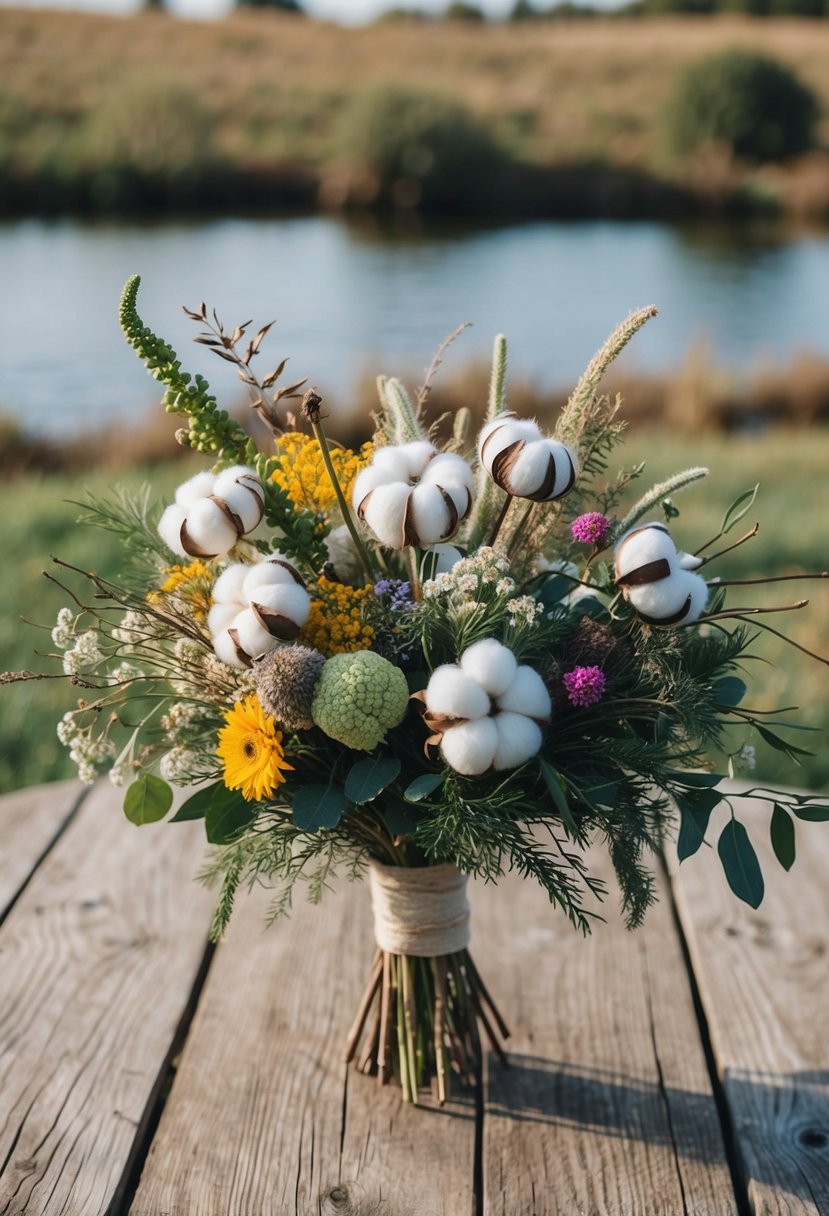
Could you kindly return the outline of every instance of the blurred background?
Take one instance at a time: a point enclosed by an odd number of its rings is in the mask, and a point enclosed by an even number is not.
[[[691,551],[716,532],[727,504],[758,481],[759,536],[720,563],[722,576],[745,577],[829,566],[829,0],[636,0],[614,7],[524,0],[385,5],[381,0],[146,0],[89,0],[85,6],[0,6],[0,508],[11,523],[0,637],[0,667],[48,669],[49,634],[20,624],[21,614],[49,627],[65,598],[41,577],[51,553],[112,575],[121,559],[115,537],[77,527],[74,501],[120,481],[169,494],[181,478],[181,454],[155,388],[117,330],[117,296],[130,273],[142,274],[141,312],[230,407],[245,408],[234,371],[189,342],[196,331],[180,309],[206,301],[226,323],[272,321],[269,365],[288,355],[292,380],[306,375],[324,396],[337,435],[351,442],[368,431],[377,371],[420,381],[438,343],[462,322],[472,323],[448,353],[433,399],[436,410],[483,406],[492,336],[503,330],[510,341],[510,402],[517,409],[551,420],[597,345],[632,308],[653,303],[661,309],[608,379],[607,390],[623,392],[629,432],[618,463],[647,462],[646,484],[691,463],[711,466],[710,482],[678,500],[674,534]],[[829,691],[827,668],[766,635],[751,674],[756,708],[798,705],[796,720],[816,729],[786,736],[815,753],[799,767],[757,739],[757,778],[818,789],[829,784]],[[57,681],[3,688],[0,698],[0,790],[70,774],[53,730],[74,691]],[[803,646],[829,655],[829,585],[767,586],[741,603],[790,603],[805,586],[809,607],[770,620]]]

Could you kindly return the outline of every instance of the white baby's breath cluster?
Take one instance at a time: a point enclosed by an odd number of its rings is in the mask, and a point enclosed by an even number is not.
[[[76,617],[70,608],[64,607],[58,611],[56,623],[51,632],[52,641],[58,647],[65,650],[71,646],[74,640]]]
[[[179,743],[193,733],[193,729],[200,726],[204,718],[204,709],[198,703],[179,701],[172,704],[160,720],[160,724],[170,742]]]
[[[192,783],[202,763],[202,755],[185,744],[177,744],[166,752],[161,758],[159,764],[160,775],[166,780],[178,785],[186,785]]]
[[[515,583],[509,576],[509,561],[490,547],[484,546],[468,557],[462,558],[448,571],[440,573],[423,583],[422,592],[424,600],[446,600],[456,604],[478,599],[481,588],[495,585],[495,592],[500,595],[512,595],[515,589]]]
[[[65,675],[75,675],[89,671],[95,667],[103,660],[105,656],[99,642],[99,634],[97,630],[87,630],[75,637],[73,645],[63,653],[63,669]]]
[[[144,678],[146,674],[145,670],[137,664],[128,660],[124,660],[110,671],[108,678],[109,683],[114,685],[130,683],[135,680]]]
[[[543,616],[544,608],[542,604],[537,601],[531,596],[526,595],[513,598],[506,603],[508,625],[514,628],[520,625],[532,626]]]
[[[120,644],[121,653],[128,653],[134,648],[147,640],[150,633],[146,617],[139,610],[129,609],[124,615],[118,625],[112,629],[112,638]]]
[[[68,747],[71,760],[75,763],[80,780],[86,784],[93,784],[99,774],[96,766],[114,758],[116,751],[115,743],[106,735],[95,736],[91,725],[83,726],[77,720],[77,714],[71,710],[63,716],[57,727],[58,738],[63,745]]]

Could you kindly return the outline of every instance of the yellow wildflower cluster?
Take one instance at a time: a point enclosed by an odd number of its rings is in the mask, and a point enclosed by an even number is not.
[[[373,627],[366,620],[367,610],[375,601],[373,587],[370,583],[360,587],[353,587],[338,583],[321,576],[316,583],[316,596],[312,601],[309,616],[301,634],[301,640],[304,644],[317,650],[327,657],[341,653],[354,652],[370,648],[375,632]]]
[[[164,571],[166,577],[157,592],[151,592],[147,599],[154,603],[160,603],[165,597],[174,600],[198,621],[205,621],[212,602],[211,592],[214,576],[206,564],[198,559],[185,566],[174,564]]]
[[[272,475],[273,481],[288,494],[295,507],[319,513],[329,513],[336,505],[336,497],[318,443],[314,437],[297,432],[289,432],[279,438],[278,446],[279,465]],[[331,447],[330,452],[335,471],[346,500],[350,501],[351,491],[355,477],[371,460],[373,445],[366,442],[358,452],[344,448]]]

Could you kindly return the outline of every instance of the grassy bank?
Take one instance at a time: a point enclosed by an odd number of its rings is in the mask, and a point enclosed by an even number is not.
[[[761,534],[717,565],[718,571],[736,578],[827,567],[825,518],[829,509],[826,469],[829,462],[829,432],[820,431],[798,435],[769,434],[760,438],[705,436],[689,440],[652,432],[632,439],[619,453],[627,464],[647,459],[647,484],[694,462],[711,466],[711,481],[676,500],[682,514],[673,526],[678,543],[692,550],[717,532],[724,509],[745,488],[761,481],[761,495],[745,526],[761,519]],[[50,627],[67,596],[42,577],[51,553],[107,576],[116,574],[124,558],[116,538],[107,533],[74,525],[78,510],[66,501],[83,496],[84,486],[99,494],[113,484],[110,473],[85,476],[29,477],[0,485],[0,512],[14,520],[7,549],[6,611],[0,619],[0,670],[23,668],[50,670],[47,660],[33,657],[33,650],[51,650],[50,634],[20,623],[21,615]],[[756,646],[757,653],[774,664],[751,664],[751,706],[770,710],[782,705],[800,705],[797,721],[820,728],[818,734],[788,733],[787,738],[816,752],[799,768],[757,740],[758,778],[818,788],[829,786],[829,688],[826,669],[770,636]],[[55,725],[62,713],[74,703],[72,687],[56,679],[0,688],[0,792],[71,774],[68,758],[55,737]],[[829,585],[781,584],[740,596],[741,603],[786,603],[807,594],[813,601],[808,609],[769,619],[802,644],[829,656]],[[168,495],[182,475],[179,469],[169,467],[152,475],[154,490]],[[143,479],[140,470],[118,479],[137,487]]]
[[[488,162],[501,187],[487,202],[495,208],[544,214],[659,214],[777,200],[786,210],[829,215],[829,155],[818,151],[785,167],[748,173],[716,158],[680,165],[666,151],[660,119],[676,75],[689,61],[716,49],[736,45],[760,49],[792,65],[816,92],[829,116],[829,21],[667,18],[502,24],[381,25],[355,30],[249,10],[215,23],[183,22],[156,12],[132,18],[0,9],[0,209],[150,210],[368,204],[382,200],[379,185],[358,164],[365,124],[365,98],[385,85],[442,92],[461,102],[492,134],[505,160]],[[470,158],[476,150],[472,136],[456,133]],[[403,191],[391,203],[417,203]]]

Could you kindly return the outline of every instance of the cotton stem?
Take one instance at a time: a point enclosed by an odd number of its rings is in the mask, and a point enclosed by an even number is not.
[[[314,435],[318,443],[326,470],[333,489],[345,524],[349,531],[369,580],[373,582],[374,574],[372,564],[368,551],[359,533],[344,495],[335,471],[321,419],[317,416],[309,418]]]

